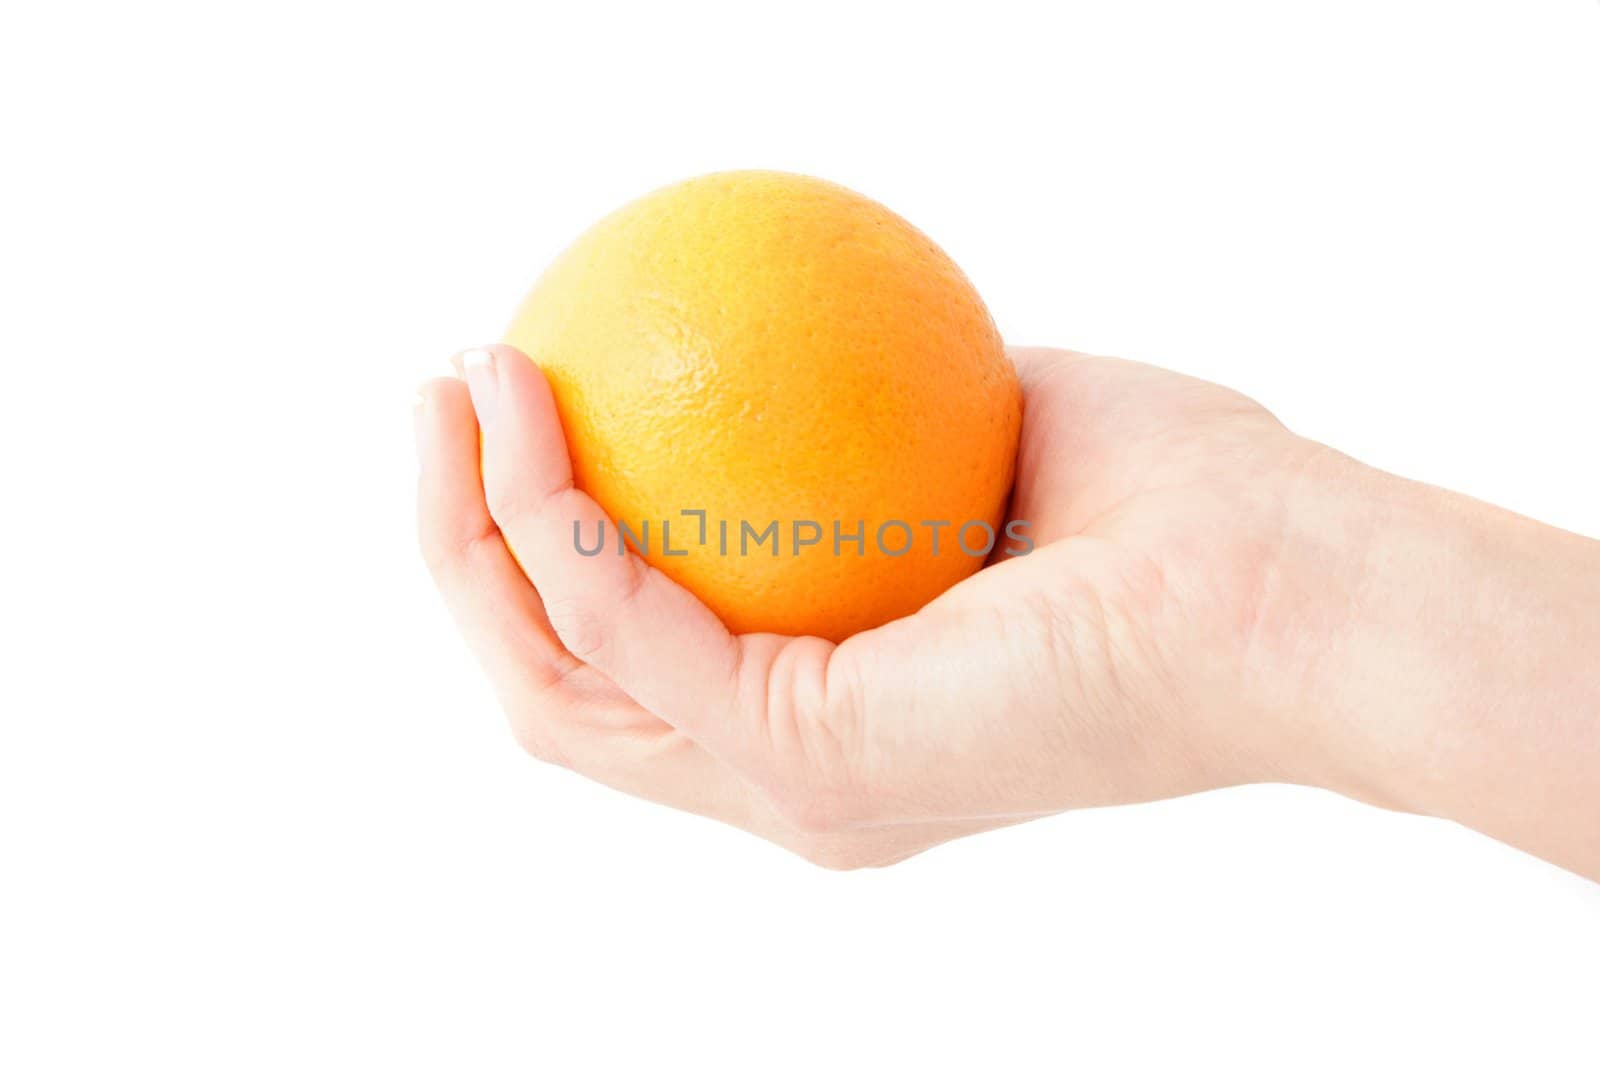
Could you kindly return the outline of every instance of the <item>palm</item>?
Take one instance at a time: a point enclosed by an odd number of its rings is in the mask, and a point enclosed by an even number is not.
[[[975,762],[1007,767],[1012,790],[1042,810],[1151,798],[1200,787],[1141,757],[1157,709],[1186,697],[1161,687],[1178,657],[1236,662],[1238,632],[1218,620],[1249,619],[1248,597],[1273,517],[1250,503],[1280,460],[1287,431],[1260,406],[1226,389],[1143,365],[1051,351],[1019,350],[1014,353],[1025,385],[1025,419],[1010,518],[1028,520],[1037,548],[1027,556],[998,560],[911,618],[852,639],[839,648],[835,669],[853,674],[863,692],[862,757],[915,787],[891,798],[892,811],[907,818],[968,811],[987,802],[996,817],[1014,814],[987,782],[964,782],[950,770]],[[992,666],[978,675],[967,669],[975,662]]]
[[[580,586],[560,569],[530,570],[539,590],[522,581],[503,549],[477,565],[500,591],[492,625],[480,611],[463,620],[493,674],[518,735],[535,754],[627,790],[744,826],[831,865],[889,861],[955,836],[1064,807],[1138,799],[1196,788],[1140,757],[1156,741],[1155,711],[1175,697],[1158,686],[1165,656],[1206,654],[1185,627],[1186,600],[1200,587],[1235,588],[1224,575],[1252,565],[1251,536],[1209,536],[1241,529],[1240,508],[1280,426],[1258,406],[1226,390],[1140,365],[1034,350],[1014,354],[1025,391],[1025,420],[1011,517],[1028,520],[1037,549],[1025,557],[1001,559],[908,618],[833,645],[815,638],[728,637],[703,606],[635,559]],[[487,434],[483,459],[489,506],[458,491],[446,504],[480,541],[502,531],[524,560],[541,561],[537,540],[571,523],[505,493],[545,480],[544,500],[570,477],[546,388],[518,354],[501,373],[523,397],[520,426],[500,461]],[[467,436],[476,434],[461,390],[441,387],[441,406],[456,408],[455,475],[468,476]],[[1249,614],[1241,603],[1214,603],[1223,616]],[[430,542],[428,486],[424,485],[424,543]],[[544,602],[561,608],[553,633]],[[572,506],[598,512],[584,497]]]

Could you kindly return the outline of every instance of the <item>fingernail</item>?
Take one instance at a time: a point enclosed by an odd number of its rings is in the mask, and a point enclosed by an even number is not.
[[[424,462],[427,450],[425,446],[425,418],[426,394],[423,388],[419,386],[414,395],[412,407],[414,436],[419,465]]]
[[[468,387],[470,396],[481,428],[487,429],[493,417],[497,403],[498,385],[498,375],[493,352],[487,349],[475,348],[460,353],[456,358],[456,363]]]

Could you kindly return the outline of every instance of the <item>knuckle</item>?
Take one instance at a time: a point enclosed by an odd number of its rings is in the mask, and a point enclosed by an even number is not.
[[[486,460],[483,471],[485,502],[491,516],[501,528],[521,520],[530,521],[539,516],[565,514],[573,488],[570,479],[558,487],[546,488],[513,473],[502,471],[498,464]]]
[[[578,601],[564,600],[557,602],[546,601],[545,608],[551,625],[564,646],[576,657],[587,662],[604,651],[607,639],[605,626],[600,616],[588,604]]]
[[[484,496],[486,505],[490,514],[499,525],[503,526],[525,510],[523,492],[513,484],[508,484],[505,479],[488,476],[486,470],[484,486]]]
[[[534,724],[518,717],[512,721],[511,726],[513,736],[517,744],[526,754],[543,763],[566,767],[567,763],[561,752],[548,735]]]
[[[469,534],[463,534],[446,529],[423,526],[420,539],[421,553],[428,570],[436,579],[441,580],[460,572],[470,571],[489,549],[500,541],[498,530]]]
[[[806,862],[821,869],[838,872],[859,870],[873,865],[860,848],[850,841],[831,836],[802,838],[795,851]]]
[[[850,822],[842,804],[837,800],[810,788],[785,792],[777,799],[776,804],[780,818],[795,831],[808,838],[818,838],[835,834],[848,828]]]
[[[445,542],[430,535],[429,531],[424,528],[420,543],[421,555],[428,570],[436,578],[443,576],[449,570],[451,554]]]
[[[420,501],[418,507],[416,523],[416,536],[422,558],[430,572],[437,577],[443,574],[449,566],[452,549],[452,541],[444,524],[437,520],[425,501]]]

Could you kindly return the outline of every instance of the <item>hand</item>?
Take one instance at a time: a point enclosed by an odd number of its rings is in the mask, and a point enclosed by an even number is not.
[[[915,615],[835,645],[815,638],[732,637],[695,598],[634,556],[569,560],[571,522],[599,517],[597,505],[573,488],[565,444],[543,376],[523,355],[502,346],[464,382],[444,379],[428,385],[419,425],[422,446],[421,523],[424,552],[451,606],[492,678],[520,741],[536,755],[632,793],[743,826],[828,866],[891,862],[954,836],[1071,807],[1149,799],[1248,780],[1269,768],[1273,739],[1236,700],[1259,596],[1271,564],[1283,485],[1306,448],[1256,404],[1221,388],[1135,364],[1042,350],[1017,351],[1026,415],[1011,517],[1029,520],[1036,551],[989,566]]]
[[[1357,638],[1351,597],[1377,556],[1383,508],[1350,504],[1383,495],[1357,490],[1364,468],[1291,433],[1260,406],[1230,390],[1143,365],[1050,350],[1014,350],[1026,404],[1011,518],[1028,520],[1036,550],[992,563],[912,616],[843,641],[729,633],[701,602],[632,554],[572,560],[571,525],[609,519],[573,485],[565,443],[543,375],[516,350],[497,345],[490,357],[425,387],[418,417],[423,551],[451,607],[493,680],[518,738],[532,754],[634,794],[736,824],[831,868],[891,863],[951,838],[1069,808],[1147,800],[1255,780],[1317,783],[1394,806],[1418,806],[1387,774],[1403,775],[1401,730],[1380,735],[1354,690],[1316,665],[1344,661]]]

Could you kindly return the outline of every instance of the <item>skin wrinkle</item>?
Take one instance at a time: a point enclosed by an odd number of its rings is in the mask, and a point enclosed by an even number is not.
[[[833,645],[815,638],[733,637],[696,601],[638,559],[607,558],[603,573],[533,549],[530,539],[594,507],[579,489],[552,494],[497,540],[460,541],[459,530],[488,527],[495,479],[559,482],[565,457],[533,364],[511,359],[496,426],[529,439],[486,438],[485,486],[474,484],[479,432],[459,382],[431,387],[419,419],[424,555],[521,735],[606,785],[738,825],[831,870],[890,864],[957,837],[1075,807],[1136,802],[1250,781],[1280,780],[1329,787],[1378,804],[1455,818],[1593,876],[1600,873],[1600,831],[1592,767],[1600,764],[1600,684],[1591,653],[1600,636],[1600,544],[1379,472],[1294,435],[1235,393],[1138,364],[1030,350],[1018,352],[1025,421],[1010,514],[1036,523],[1037,551],[985,567],[914,614]],[[548,603],[597,627],[575,658],[550,625]]]
[[[1147,687],[1132,685],[1133,677],[1150,675],[1147,657],[1135,651],[1122,615],[1108,606],[1118,590],[1124,588],[1123,577],[1119,574],[1119,586],[1108,593],[1086,597],[1093,610],[1087,626],[1080,626],[1080,631],[1096,635],[1088,644],[1098,655],[1098,665],[1088,670],[1079,669],[1079,676],[1088,679],[1100,678],[1100,699],[1089,704],[1095,713],[1088,718],[1092,736],[1099,736],[1106,751],[1137,749],[1146,745],[1145,709],[1152,706]],[[1106,788],[1108,795],[1116,792],[1109,782]]]
[[[1045,595],[1037,599],[1035,608],[1043,614],[1042,622],[1048,636],[1044,645],[1050,668],[1049,677],[1078,680],[1078,689],[1075,696],[1065,696],[1067,703],[1080,708],[1091,707],[1097,702],[1084,686],[1088,673],[1082,670],[1081,643],[1076,638],[1079,632],[1078,616],[1064,609],[1057,595]],[[1067,718],[1047,714],[1044,719],[1048,725],[1047,737],[1054,749],[1070,751],[1078,742]],[[1066,782],[1070,789],[1079,789],[1079,782]]]
[[[1191,725],[1162,744],[1163,731],[1145,729],[1149,724],[1131,724],[1133,737],[1147,737],[1160,744],[1164,759],[1190,770],[1187,776],[1174,776],[1180,781],[1229,781],[1230,762],[1210,739],[1216,732],[1204,707],[1193,707],[1164,653],[1165,645],[1156,635],[1162,627],[1141,627],[1132,620],[1146,617],[1171,624],[1171,611],[1180,606],[1181,596],[1167,577],[1167,569],[1155,558],[1145,554],[1134,561],[1144,578],[1132,603],[1120,611],[1107,614],[1106,627],[1111,649],[1120,641],[1129,648],[1119,660],[1108,656],[1107,674],[1119,685],[1120,679],[1132,672],[1145,679],[1147,694],[1142,701],[1124,695],[1123,706],[1147,707],[1147,721],[1185,723]]]
[[[1308,447],[1298,454],[1268,465],[1262,481],[1275,472],[1290,487],[1281,494],[1253,494],[1252,505],[1265,514],[1263,531],[1245,547],[1254,558],[1241,570],[1238,667],[1243,692],[1256,692],[1262,672],[1257,666],[1265,627],[1271,625],[1270,605],[1282,584],[1287,545],[1291,542],[1291,500],[1304,468],[1315,455]],[[1278,753],[1289,750],[1293,740],[1261,746],[1255,754],[1257,780],[1288,780],[1291,774]],[[1272,714],[1280,703],[1270,694],[1260,701],[1259,713]],[[1258,443],[1252,446],[1252,454],[1259,455],[1266,450]],[[1257,714],[1257,709],[1247,706],[1243,715]]]
[[[827,705],[817,700],[815,694],[820,687],[814,683],[806,686],[812,695],[802,695],[799,680],[821,678],[827,662],[818,664],[815,658],[816,646],[811,639],[801,639],[784,644],[772,658],[766,696],[769,720],[774,708],[781,708],[783,714],[776,716],[786,724],[785,740],[797,753],[796,765],[810,769],[809,780],[799,786],[810,795],[804,809],[820,824],[830,826],[841,820],[838,797],[850,797],[851,791],[846,770],[852,763],[845,755],[847,748]]]
[[[1360,717],[1336,713],[1331,724],[1325,711],[1320,723],[1307,714],[1319,702],[1319,695],[1340,685],[1340,679],[1329,676],[1329,667],[1346,670],[1334,653],[1342,645],[1359,638],[1359,606],[1384,598],[1385,571],[1372,530],[1382,518],[1364,515],[1361,508],[1340,523],[1332,546],[1317,522],[1318,508],[1306,507],[1312,525],[1310,557],[1323,562],[1334,553],[1339,564],[1320,563],[1295,583],[1285,583],[1294,597],[1262,611],[1268,621],[1257,632],[1272,634],[1262,659],[1278,664],[1277,673],[1299,682],[1289,686],[1288,710],[1322,727],[1312,732],[1319,750],[1327,746],[1343,749],[1351,743],[1339,739],[1360,728]],[[1351,459],[1331,453],[1314,452],[1299,466],[1287,500],[1305,495],[1326,496],[1325,485],[1331,482],[1343,496],[1361,470]],[[1372,776],[1351,777],[1346,769],[1356,762],[1339,751],[1329,766],[1327,759],[1296,765],[1293,774],[1393,807]],[[1303,543],[1308,534],[1303,523],[1289,543]],[[1381,749],[1381,739],[1371,738],[1355,747]],[[1336,568],[1342,563],[1347,573],[1331,576],[1320,572]],[[1331,596],[1317,589],[1322,584],[1342,592]]]

